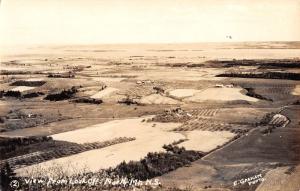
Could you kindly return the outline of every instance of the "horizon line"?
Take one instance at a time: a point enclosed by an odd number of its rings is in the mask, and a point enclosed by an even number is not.
[[[209,41],[189,42],[110,42],[106,42],[86,43],[81,43],[75,42],[77,43],[37,43],[21,44],[23,43],[17,44],[19,43],[13,44],[1,44],[0,47],[17,46],[49,46],[47,45],[55,46],[82,45],[130,45],[128,44],[134,45],[138,45],[157,44],[192,44],[211,43],[262,43],[266,42],[271,43],[300,43],[300,40],[272,40],[260,41],[262,40],[256,41],[252,40],[248,40],[246,41]]]

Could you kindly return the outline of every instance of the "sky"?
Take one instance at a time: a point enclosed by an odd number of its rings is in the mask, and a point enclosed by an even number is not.
[[[0,11],[0,43],[5,45],[30,44],[80,44],[121,43],[184,43],[238,41],[300,41],[300,0],[1,0]]]

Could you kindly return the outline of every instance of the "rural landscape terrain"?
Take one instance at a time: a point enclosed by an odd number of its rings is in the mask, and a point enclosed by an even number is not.
[[[198,190],[219,191],[296,191],[300,189],[300,42],[247,42],[241,43],[158,44],[146,44],[39,46],[17,50],[5,50],[1,51],[0,80],[0,149],[1,183],[4,189],[11,190],[175,190],[194,191]],[[96,185],[88,183],[64,184],[58,180],[71,178],[76,179],[85,177],[98,179],[100,183]],[[28,183],[29,178],[43,181]]]

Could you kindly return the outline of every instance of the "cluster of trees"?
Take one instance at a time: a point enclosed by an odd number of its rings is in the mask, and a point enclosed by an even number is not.
[[[8,97],[12,97],[21,98],[22,95],[20,91],[13,91],[9,90],[7,91],[2,93],[2,95]]]
[[[37,97],[41,95],[45,95],[44,94],[43,92],[35,92],[24,94],[23,94],[19,91],[13,91],[9,90],[7,91],[1,91],[0,94],[0,98],[5,97],[3,96],[8,97],[23,98],[30,98]]]
[[[18,80],[20,81],[16,81],[9,85],[14,86],[26,86],[35,87],[44,85],[46,82],[44,81],[32,81]]]
[[[295,105],[300,105],[300,100],[296,100],[296,101],[291,104]]]
[[[272,79],[281,79],[296,80],[300,80],[300,75],[299,73],[295,73],[285,72],[286,73],[280,72],[263,72],[261,73],[225,73],[217,75],[217,77],[229,77],[246,78],[255,78]]]
[[[75,74],[74,73],[70,71],[71,72],[59,74],[49,74],[48,77],[51,78],[75,78]]]
[[[1,156],[0,154],[0,159],[4,159],[11,156],[9,155],[14,152],[15,152],[21,148],[22,148],[29,145],[38,143],[45,142],[52,140],[52,137],[48,137],[45,136],[41,137],[34,137],[20,138],[22,137],[16,138],[0,138],[0,150]]]
[[[24,98],[30,98],[37,97],[45,94],[42,92],[33,92],[31,93],[25,94],[21,97]]]
[[[139,161],[131,161],[127,163],[123,162],[116,167],[112,171],[121,176],[125,177],[134,178],[140,180],[145,180],[150,179],[157,176],[160,176],[166,173],[181,167],[188,165],[192,162],[201,158],[204,154],[194,151],[189,151],[182,147],[181,148],[176,146],[170,145],[165,145],[164,148],[167,152],[162,152],[158,153],[156,152],[152,153],[148,153],[148,155],[144,158]]]
[[[20,75],[29,74],[27,75],[32,74],[40,74],[37,72],[33,72],[21,70],[13,71],[15,70],[9,71],[11,70],[1,70],[0,73],[0,75]]]
[[[261,120],[258,125],[262,125],[263,126],[268,125],[270,121],[271,121],[273,117],[276,113],[272,112],[265,114]]]
[[[292,60],[287,59],[271,60],[264,60],[248,59],[238,60],[234,59],[232,60],[217,60],[209,61],[209,63],[216,64],[217,64],[223,67],[227,67],[246,66],[257,66],[262,69],[282,68],[300,68],[300,60],[290,59]]]
[[[141,105],[133,98],[130,98],[128,95],[127,97],[120,100],[117,102],[120,104],[133,105],[133,104],[137,105]]]
[[[82,98],[80,98],[73,100],[73,102],[78,103],[85,103],[96,104],[100,104],[104,102],[100,99],[97,99],[85,97]]]
[[[271,125],[269,124],[273,117],[276,113],[272,112],[265,114],[258,125],[262,126],[264,127],[260,128],[260,133],[265,134],[272,133],[273,129],[277,128],[276,127],[275,125]]]
[[[57,101],[66,100],[72,98],[77,91],[77,88],[73,86],[71,89],[61,91],[60,93],[48,94],[44,99],[52,101]]]
[[[263,100],[270,101],[274,101],[272,99],[268,98],[265,97],[261,95],[256,93],[253,88],[245,88],[247,91],[246,95],[252,97]]]
[[[0,172],[0,190],[7,191],[13,190],[13,188],[11,186],[11,182],[16,179],[15,176],[16,175],[12,169],[11,168],[9,164],[10,163],[6,163],[1,167]]]
[[[191,115],[187,112],[183,110],[179,107],[178,108],[165,110],[163,113],[158,114],[154,117],[150,120],[152,121],[161,122],[183,122],[187,121],[191,119]]]

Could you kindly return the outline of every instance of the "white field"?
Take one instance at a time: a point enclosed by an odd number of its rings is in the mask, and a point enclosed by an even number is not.
[[[296,86],[292,93],[294,95],[300,95],[300,85],[296,85]]]
[[[45,168],[51,168],[54,163],[60,166],[67,166],[71,164],[81,169],[87,168],[92,171],[96,171],[104,168],[113,167],[119,164],[123,161],[138,160],[146,156],[148,152],[152,152],[165,151],[162,147],[165,144],[169,144],[185,137],[182,134],[170,131],[170,130],[179,126],[179,123],[157,123],[153,126],[154,123],[140,122],[144,119],[148,119],[146,116],[141,118],[126,119],[120,120],[116,120],[92,126],[83,129],[57,134],[52,136],[54,140],[59,140],[80,143],[107,141],[119,137],[135,137],[136,140],[129,142],[113,145],[105,148],[93,150],[70,156],[61,158],[22,168],[17,170],[18,173],[23,174],[34,169],[38,166]]]
[[[94,81],[109,82],[120,82],[125,79],[127,78],[118,78],[120,77],[116,78],[102,77],[94,77],[92,78]]]
[[[178,145],[184,147],[188,150],[193,150],[197,151],[208,152],[214,149],[218,146],[221,146],[232,139],[235,135],[235,134],[228,131],[218,131],[214,132],[208,131],[201,131],[197,130],[193,131],[190,131],[186,133],[188,141],[186,141]]]
[[[22,86],[18,86],[16,87],[11,89],[11,91],[18,91],[22,92],[30,90],[37,88],[35,87]]]
[[[172,90],[168,92],[169,96],[180,99],[193,96],[201,90],[191,89],[174,89],[176,90]]]
[[[98,92],[100,87],[98,86],[89,86],[87,87],[80,88],[77,90],[81,91],[85,91],[83,92],[92,90],[94,91],[97,91]]]
[[[109,87],[107,88],[106,88],[103,90],[91,96],[91,98],[98,99],[99,99],[109,96],[113,93],[117,91],[118,91],[118,89],[110,87]]]
[[[144,137],[142,138],[148,137],[148,133],[149,134],[153,135],[153,132],[156,133],[166,132],[173,129],[180,125],[179,123],[154,123],[142,122],[140,121],[145,120],[151,117],[142,117],[138,118],[126,119],[115,120],[87,127],[87,128],[80,129],[73,131],[66,132],[58,134],[52,135],[53,139],[57,140],[73,142],[81,144],[81,143],[85,143],[99,141],[104,141],[112,139],[119,137],[137,137],[135,138]],[[155,127],[152,127],[153,124],[156,124]]]
[[[96,94],[100,92],[98,91],[102,91],[99,86],[91,86],[87,87],[81,88],[80,87],[79,92],[83,92],[85,94],[83,95],[92,96]]]
[[[38,81],[44,81],[44,79],[42,78],[31,78],[29,79],[24,80],[27,81],[31,81],[29,82],[35,81],[33,82]]]
[[[167,104],[165,105],[179,104],[180,102],[174,99],[160,95],[161,94],[152,94],[147,96],[146,96],[141,99],[140,102],[140,103],[145,104]]]
[[[1,101],[0,99],[0,106],[5,106],[7,103],[5,101]]]
[[[229,88],[223,87],[225,88],[208,88],[200,92],[195,94],[196,95],[185,99],[185,101],[199,102],[210,101],[226,101],[243,100],[247,101],[256,102],[258,101],[258,99],[247,96],[242,93],[243,89],[241,88]]]
[[[17,71],[26,70],[26,68],[22,67],[17,67],[9,66],[1,65],[1,70],[12,71]]]

